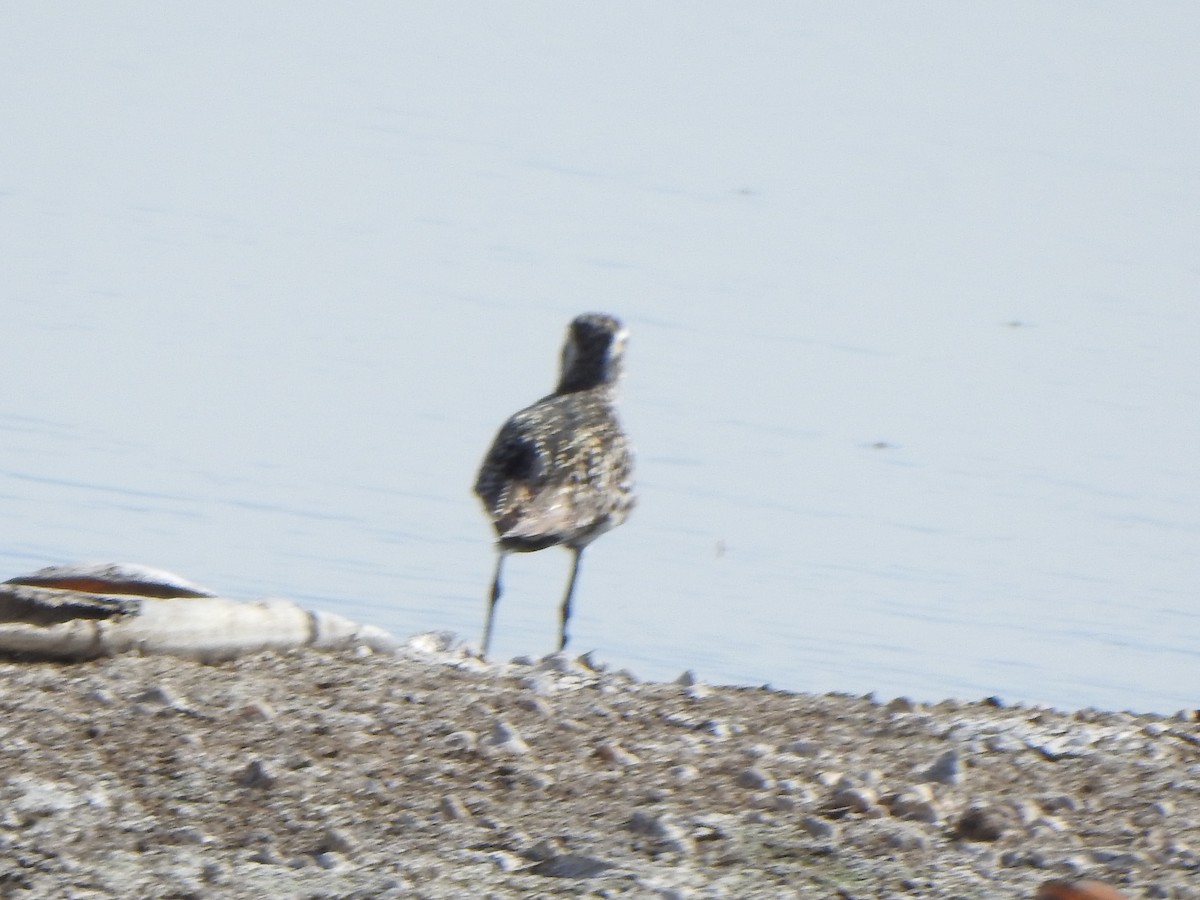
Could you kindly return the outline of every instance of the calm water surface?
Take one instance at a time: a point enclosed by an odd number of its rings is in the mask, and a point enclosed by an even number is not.
[[[0,14],[11,47],[0,62],[5,149],[0,170],[5,352],[0,411],[1,572],[82,559],[145,561],[236,596],[284,595],[405,633],[446,628],[477,641],[492,562],[489,528],[469,491],[480,457],[504,417],[550,390],[565,323],[581,310],[614,311],[632,327],[623,415],[638,448],[640,504],[628,523],[588,549],[578,596],[573,647],[657,679],[691,668],[709,680],[938,699],[950,695],[1167,711],[1200,705],[1200,409],[1199,104],[1200,11],[1167,3],[1132,22],[1121,4],[919,4],[867,6],[464,4],[364,4],[350,17],[273,3],[188,9],[127,2],[93,8],[15,5]],[[550,551],[513,558],[496,628],[498,656],[549,651],[569,556]]]

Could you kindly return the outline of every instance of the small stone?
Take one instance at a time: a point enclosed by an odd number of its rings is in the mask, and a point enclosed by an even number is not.
[[[528,869],[532,873],[546,877],[567,878],[591,878],[602,874],[614,865],[600,858],[579,854],[569,853],[550,857]]]
[[[439,810],[444,819],[451,821],[464,821],[472,818],[472,814],[463,801],[455,794],[444,795],[439,804]]]
[[[253,701],[246,704],[239,709],[236,714],[236,718],[243,721],[255,721],[262,722],[274,720],[276,717],[276,712],[270,705],[263,701]]]
[[[523,866],[523,862],[520,857],[505,851],[496,851],[489,854],[488,857],[496,866],[501,872],[508,873],[514,872]]]
[[[1160,722],[1150,722],[1145,725],[1142,730],[1147,736],[1156,738],[1161,736],[1169,731],[1169,727]]]
[[[578,665],[566,654],[562,652],[549,654],[541,659],[538,667],[544,671],[552,672],[560,674],[566,674],[579,671]]]
[[[1122,851],[1100,848],[1091,850],[1091,856],[1096,864],[1127,870],[1131,870],[1142,867],[1146,861],[1143,855],[1135,851]]]
[[[784,752],[793,754],[800,757],[809,758],[813,758],[819,755],[821,751],[820,745],[816,741],[798,739],[783,745],[780,749]]]
[[[686,670],[675,681],[676,684],[684,687],[691,687],[700,682],[694,671],[690,670]]]
[[[553,710],[549,703],[541,697],[535,695],[533,696],[523,696],[518,699],[517,707],[525,711],[530,712],[545,716],[550,715]]]
[[[537,862],[546,860],[561,854],[564,848],[563,843],[558,839],[551,840],[543,838],[521,852],[522,856],[531,861]]]
[[[694,780],[700,775],[699,769],[692,765],[683,764],[674,766],[667,772],[675,782],[679,784],[685,784]]]
[[[804,817],[801,821],[800,826],[810,837],[821,840],[827,840],[835,838],[837,833],[837,827],[832,823],[826,820],[816,816],[809,815]]]
[[[733,733],[734,729],[726,723],[720,720],[714,719],[709,719],[702,723],[701,730],[716,738],[723,739],[730,737]]]
[[[1066,793],[1061,793],[1051,797],[1044,797],[1038,802],[1046,812],[1075,812],[1079,810],[1079,802],[1073,797]]]
[[[904,819],[932,823],[938,822],[940,816],[935,801],[933,791],[928,784],[923,783],[914,786],[900,793],[894,798],[889,806],[892,815],[900,819]]]
[[[924,776],[926,780],[948,785],[957,785],[961,779],[960,760],[958,751],[953,749],[943,752],[930,768],[925,771]]]
[[[270,789],[277,783],[277,777],[269,766],[261,760],[255,758],[250,761],[239,776],[238,782],[244,786],[265,789]]]
[[[325,851],[315,855],[314,859],[319,867],[325,870],[334,871],[342,870],[348,868],[348,862],[340,853],[332,851]]]
[[[445,737],[444,742],[448,749],[453,752],[462,753],[467,753],[474,752],[478,745],[478,735],[473,731],[455,731]]]
[[[966,810],[955,825],[955,836],[969,841],[988,842],[999,840],[1009,828],[1008,816],[998,808],[979,805],[974,805]]]
[[[882,836],[885,844],[895,850],[908,851],[928,849],[929,844],[929,837],[917,827],[910,824],[896,822],[885,827]]]
[[[845,787],[834,791],[824,806],[825,809],[835,812],[852,812],[867,813],[877,806],[878,794],[870,787]]]
[[[351,854],[355,849],[356,843],[350,835],[342,829],[335,827],[326,828],[317,849],[317,853],[331,851],[344,854]]]
[[[405,648],[422,654],[435,655],[448,651],[454,640],[454,635],[450,632],[426,632],[411,636],[404,644]]]
[[[605,741],[596,748],[594,755],[610,765],[621,767],[633,766],[641,762],[639,757],[621,746],[619,742],[613,741]]]
[[[247,857],[248,861],[259,864],[268,865],[284,865],[285,862],[278,852],[273,843],[268,843]]]
[[[160,684],[153,684],[134,696],[133,701],[138,702],[169,707],[176,707],[180,705],[178,695],[169,688]]]
[[[916,710],[916,704],[908,697],[901,696],[893,699],[887,704],[885,708],[888,712],[897,713],[910,713]]]
[[[491,734],[488,739],[488,745],[500,751],[516,755],[522,755],[528,753],[530,749],[515,727],[504,721],[496,721]]]
[[[768,788],[773,784],[772,780],[765,772],[755,767],[751,767],[741,771],[736,777],[735,781],[739,787],[754,790],[760,790]]]

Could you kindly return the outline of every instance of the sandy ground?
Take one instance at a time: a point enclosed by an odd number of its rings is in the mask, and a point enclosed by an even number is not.
[[[209,665],[174,658],[129,656],[84,663],[0,662],[0,897],[294,897],[1031,898],[1050,877],[1100,877],[1133,897],[1200,898],[1200,726],[1188,713],[1169,718],[952,702],[930,706],[837,695],[817,696],[689,683],[651,684],[565,656],[488,666],[424,635],[398,653],[293,651]]]

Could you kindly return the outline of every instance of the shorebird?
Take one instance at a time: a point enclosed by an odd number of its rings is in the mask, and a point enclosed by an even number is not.
[[[562,545],[572,552],[572,566],[561,608],[559,651],[568,643],[568,622],[583,549],[600,535],[624,522],[635,502],[632,480],[632,450],[616,416],[615,398],[627,332],[619,320],[606,314],[583,314],[571,321],[562,353],[559,380],[553,393],[513,415],[499,430],[481,466],[474,488],[493,524],[497,537],[497,561],[486,613],[481,652],[486,657],[490,642],[495,608],[501,594],[501,572],[506,555],[511,552],[531,552]]]

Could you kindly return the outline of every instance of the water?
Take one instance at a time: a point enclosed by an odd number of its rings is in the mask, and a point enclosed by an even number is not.
[[[487,523],[469,492],[479,460],[504,417],[550,390],[566,321],[587,309],[619,313],[633,330],[622,412],[639,451],[639,509],[586,553],[573,624],[573,646],[657,679],[691,668],[709,680],[933,698],[963,696],[1165,711],[1196,707],[1200,656],[1200,416],[1200,264],[1199,14],[1192,4],[1162,4],[1135,18],[1122,5],[960,4],[488,4],[359,4],[337,13],[285,4],[10,5],[0,16],[10,46],[0,63],[0,235],[3,241],[4,385],[0,410],[0,573],[83,559],[137,561],[169,569],[234,596],[284,595],[404,633],[448,628],[477,641],[492,562]],[[551,650],[568,554],[550,551],[511,559],[493,647],[499,657]]]

